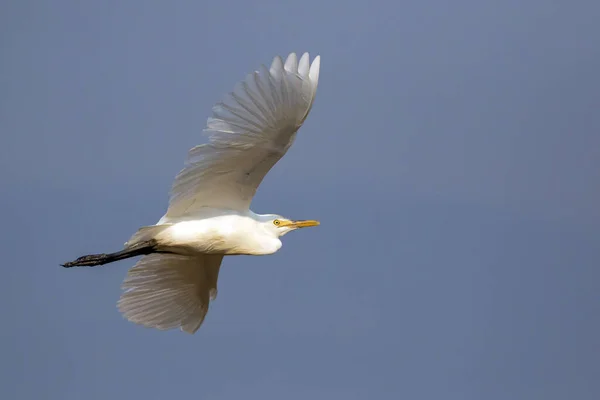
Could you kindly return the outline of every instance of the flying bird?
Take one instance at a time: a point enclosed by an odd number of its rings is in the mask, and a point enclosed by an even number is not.
[[[312,107],[315,98],[320,68],[320,56],[315,57],[311,63],[307,52],[299,60],[294,52],[284,60],[278,56],[274,58],[270,67],[261,66],[259,70],[249,74],[220,102],[215,105],[204,130],[208,135],[208,142],[190,149],[184,168],[177,175],[172,186],[167,211],[155,225],[141,227],[125,244],[121,251],[83,256],[61,265],[68,268],[79,266],[98,266],[133,257],[142,256],[129,271],[122,285],[123,292],[116,306],[128,321],[148,327],[163,330],[178,328],[187,333],[195,333],[203,323],[211,301],[217,298],[217,281],[223,257],[227,255],[267,255],[277,252],[282,246],[281,237],[292,230],[320,225],[317,220],[294,220],[275,214],[257,214],[250,210],[251,201],[264,177],[289,149]]]

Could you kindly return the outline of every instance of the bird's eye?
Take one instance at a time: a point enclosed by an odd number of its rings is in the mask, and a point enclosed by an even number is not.
[[[275,219],[273,222],[273,223],[275,226],[279,226],[281,222],[279,221],[281,220]]]

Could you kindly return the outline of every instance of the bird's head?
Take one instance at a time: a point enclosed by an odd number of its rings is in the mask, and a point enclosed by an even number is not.
[[[291,220],[281,216],[273,214],[265,215],[261,218],[267,230],[271,232],[277,237],[282,236],[291,231],[301,228],[316,226],[320,225],[319,221],[313,220]]]

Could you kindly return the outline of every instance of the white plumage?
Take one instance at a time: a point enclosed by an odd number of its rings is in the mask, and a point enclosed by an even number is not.
[[[64,267],[100,265],[139,255],[144,255],[129,272],[123,284],[124,293],[118,303],[118,308],[128,320],[139,324],[159,329],[179,328],[192,334],[199,329],[207,313],[210,301],[216,299],[219,268],[224,255],[263,255],[275,253],[281,246],[280,237],[294,229],[318,225],[315,220],[293,221],[274,214],[259,215],[248,209],[258,187],[267,173],[287,151],[294,141],[297,132],[309,114],[315,97],[319,77],[320,57],[316,56],[311,65],[308,52],[298,60],[295,53],[291,53],[284,62],[279,56],[275,57],[270,68],[262,67],[237,85],[233,91],[213,107],[213,115],[208,120],[205,130],[209,135],[209,142],[195,147],[190,150],[184,169],[177,175],[172,188],[168,209],[156,225],[142,227],[125,245],[125,249],[115,253],[83,256],[72,262],[66,263]]]
[[[223,255],[206,255],[186,256],[175,254],[150,254],[142,258],[129,272],[121,287],[126,290],[117,305],[126,318],[133,322],[160,329],[170,329],[179,327],[189,333],[194,333],[201,325],[208,310],[209,301],[216,299],[218,274]]]
[[[185,168],[177,175],[173,186],[169,207],[163,222],[182,217],[203,207],[226,208],[243,211],[248,209],[253,196],[267,172],[287,151],[294,141],[296,133],[308,115],[315,97],[319,75],[320,56],[309,66],[309,54],[305,53],[298,62],[296,55],[292,52],[284,63],[280,57],[275,57],[270,68],[262,66],[259,71],[249,74],[244,81],[237,84],[234,91],[213,107],[213,116],[208,119],[205,130],[209,135],[209,143],[196,146],[190,150]]]

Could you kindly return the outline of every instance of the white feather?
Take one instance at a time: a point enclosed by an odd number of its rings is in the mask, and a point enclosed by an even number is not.
[[[205,318],[211,300],[216,298],[218,274],[223,255],[205,255],[187,256],[171,254],[150,254],[140,259],[136,265],[128,271],[128,275],[122,286],[125,291],[118,303],[118,308],[128,320],[141,325],[163,330],[177,328],[192,334],[198,330]]]
[[[299,62],[293,52],[283,61],[279,56],[274,58],[269,70],[263,65],[259,71],[249,74],[224,100],[213,107],[213,115],[208,120],[205,130],[209,135],[209,143],[197,146],[190,150],[185,167],[177,176],[173,185],[168,209],[160,224],[193,215],[205,207],[243,211],[247,210],[258,187],[267,173],[287,151],[312,107],[318,82],[320,63],[318,55],[310,65],[308,53],[303,54]]]

